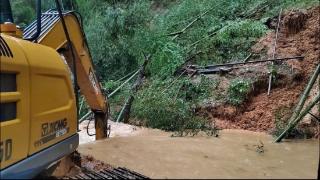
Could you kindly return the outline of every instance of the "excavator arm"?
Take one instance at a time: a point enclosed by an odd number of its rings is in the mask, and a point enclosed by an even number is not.
[[[61,55],[70,69],[76,68],[76,75],[77,82],[74,82],[74,85],[79,86],[81,94],[84,96],[88,104],[95,116],[96,139],[101,139],[107,137],[108,104],[107,99],[104,95],[100,84],[96,76],[89,48],[81,24],[81,19],[75,12],[71,11],[63,13],[64,22],[61,19],[58,12],[53,10],[49,10],[41,15],[41,32],[34,42],[53,48]],[[36,33],[37,27],[37,21],[33,21],[24,31],[23,35],[25,40],[31,37]],[[69,37],[72,48],[68,47],[68,40],[67,35]],[[66,34],[63,24],[65,23],[68,35]],[[73,60],[72,49],[74,54],[75,59]],[[75,67],[73,63],[73,62],[75,62]]]

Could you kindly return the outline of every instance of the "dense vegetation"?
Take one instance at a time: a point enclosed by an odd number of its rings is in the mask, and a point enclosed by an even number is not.
[[[201,127],[205,122],[194,115],[193,111],[196,104],[209,97],[218,97],[214,90],[219,82],[201,78],[201,82],[191,82],[189,78],[179,77],[179,68],[190,61],[201,65],[230,62],[243,59],[250,54],[250,48],[258,38],[264,35],[268,30],[265,24],[267,18],[275,17],[281,8],[304,7],[317,3],[317,0],[228,0],[122,0],[74,0],[73,4],[76,10],[82,14],[84,27],[98,75],[109,92],[122,82],[118,79],[137,69],[144,59],[143,53],[152,55],[151,61],[147,67],[146,79],[143,87],[135,97],[132,114],[134,123],[138,123],[157,128],[173,131],[183,128]],[[242,79],[235,79],[230,85],[227,96],[222,98],[234,105],[240,105],[245,99],[250,87],[250,80]],[[17,21],[23,26],[29,22],[34,15],[34,5],[30,1],[14,0],[13,5],[19,10],[14,14]],[[116,117],[122,104],[130,92],[128,84],[123,90],[111,99],[112,115]],[[44,9],[54,7],[52,1],[48,1]]]

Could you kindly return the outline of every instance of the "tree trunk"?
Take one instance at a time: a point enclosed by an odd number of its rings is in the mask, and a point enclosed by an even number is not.
[[[151,56],[149,55],[144,55],[145,59],[143,64],[141,65],[138,76],[134,84],[131,89],[131,93],[120,113],[117,119],[117,122],[121,120],[122,118],[124,123],[128,123],[130,116],[131,109],[132,103],[134,99],[134,95],[138,90],[141,86],[143,82],[143,77],[144,79],[146,65],[147,65],[149,61]]]

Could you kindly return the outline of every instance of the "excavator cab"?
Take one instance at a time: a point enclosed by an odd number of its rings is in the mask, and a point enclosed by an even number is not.
[[[90,53],[78,16],[73,11],[63,12],[58,0],[56,0],[57,9],[41,13],[41,0],[37,0],[37,19],[24,29],[23,33],[14,23],[9,0],[0,0],[0,128],[0,178],[32,178],[57,161],[75,151],[79,144],[78,127],[77,100],[79,91],[83,94],[95,115],[96,138],[101,139],[106,137],[108,110],[107,101],[102,92],[100,84],[96,78]],[[74,76],[73,81],[70,76],[70,72]]]

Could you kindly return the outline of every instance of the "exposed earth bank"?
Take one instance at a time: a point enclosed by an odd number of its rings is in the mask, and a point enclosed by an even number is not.
[[[303,11],[299,10],[286,11],[282,14],[280,23],[275,56],[279,58],[300,56],[304,56],[303,61],[288,61],[279,65],[277,81],[273,84],[270,96],[267,95],[268,83],[268,64],[259,64],[248,66],[243,66],[233,71],[226,77],[220,77],[223,83],[220,83],[221,89],[225,89],[230,82],[228,79],[238,77],[255,78],[256,80],[253,84],[253,92],[249,94],[247,101],[239,107],[232,106],[225,103],[210,102],[197,108],[197,113],[203,117],[207,117],[216,123],[216,127],[224,129],[242,129],[254,131],[271,133],[275,131],[277,118],[277,114],[282,113],[282,120],[289,118],[303,91],[316,66],[320,61],[320,25],[319,27],[320,6]],[[261,54],[266,53],[266,58],[272,58],[275,35],[275,30],[269,32],[266,36],[260,39],[252,48],[252,53]],[[300,133],[310,137],[319,137],[318,123],[308,114],[298,126]],[[319,86],[315,85],[314,86],[306,104],[319,92]],[[274,17],[268,24],[269,28],[276,29],[276,26],[278,17]],[[316,106],[311,112],[319,117],[319,110]]]

